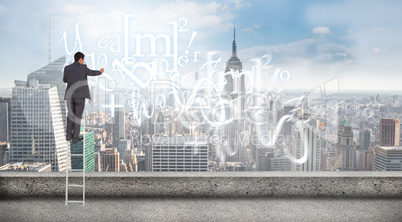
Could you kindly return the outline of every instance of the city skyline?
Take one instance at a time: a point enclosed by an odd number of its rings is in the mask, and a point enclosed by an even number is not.
[[[276,82],[275,87],[281,89],[312,89],[330,79],[338,76],[340,90],[399,90],[398,81],[390,81],[399,79],[398,69],[402,68],[396,61],[401,52],[402,44],[398,42],[396,37],[401,31],[400,24],[401,16],[397,9],[401,2],[393,1],[389,4],[370,1],[334,1],[327,3],[312,1],[302,3],[291,1],[286,2],[272,1],[210,1],[196,2],[176,1],[164,2],[154,1],[140,2],[116,1],[112,4],[105,1],[84,3],[77,1],[66,3],[59,1],[39,1],[35,2],[21,1],[27,7],[19,7],[13,2],[0,1],[0,28],[3,32],[2,51],[3,63],[0,70],[4,79],[0,88],[11,88],[14,79],[23,79],[25,75],[48,64],[49,12],[51,19],[51,49],[52,61],[66,54],[62,40],[64,31],[70,40],[69,47],[73,47],[76,23],[80,24],[81,39],[84,44],[84,53],[107,54],[109,60],[122,57],[121,53],[111,53],[108,49],[96,47],[101,38],[108,34],[112,38],[118,30],[123,34],[124,15],[138,15],[134,25],[144,33],[158,34],[163,33],[171,34],[170,26],[165,25],[174,19],[182,26],[188,29],[187,35],[181,35],[177,47],[181,55],[187,49],[194,51],[200,51],[199,62],[190,62],[179,70],[183,74],[192,71],[207,61],[207,54],[211,51],[218,51],[217,55],[225,59],[230,58],[230,47],[228,43],[232,36],[233,23],[235,22],[237,30],[238,53],[242,58],[244,69],[250,71],[254,63],[249,61],[268,54],[272,56],[271,67],[261,81],[263,87],[269,83],[269,79],[276,69],[288,70],[292,78],[285,82]],[[189,45],[193,30],[198,33]],[[254,84],[248,82],[246,88]],[[110,72],[110,65],[105,70]],[[27,31],[29,36],[23,35]]]
[[[384,135],[389,131],[379,130],[385,117],[400,118],[400,98],[396,93],[392,97],[381,95],[357,97],[353,95],[346,96],[339,94],[342,83],[340,76],[332,76],[330,80],[303,77],[309,84],[305,85],[303,81],[298,81],[298,86],[315,87],[307,92],[285,92],[297,76],[274,56],[284,52],[276,48],[251,46],[250,52],[239,50],[241,44],[249,45],[251,40],[244,41],[245,33],[251,31],[242,29],[235,21],[226,21],[233,37],[227,40],[224,28],[220,29],[221,34],[213,33],[208,37],[202,33],[214,26],[194,29],[188,23],[191,18],[181,17],[176,20],[170,20],[160,27],[158,21],[146,26],[146,18],[133,14],[121,14],[123,29],[112,34],[91,33],[90,22],[65,23],[74,26],[73,30],[65,29],[59,42],[64,48],[64,55],[53,61],[49,49],[48,64],[28,75],[27,81],[15,80],[12,101],[16,105],[18,96],[23,98],[24,93],[14,93],[21,89],[39,90],[57,85],[55,97],[60,106],[61,124],[65,119],[65,113],[63,97],[65,84],[61,82],[62,67],[72,62],[72,57],[76,51],[87,51],[86,64],[92,69],[109,66],[109,71],[91,80],[89,84],[93,96],[88,109],[91,113],[88,126],[94,130],[97,145],[115,149],[121,157],[129,150],[138,151],[140,157],[144,152],[150,165],[149,147],[154,145],[154,137],[166,137],[204,135],[214,140],[205,148],[211,161],[208,165],[208,170],[242,170],[271,169],[304,171],[372,169],[372,147],[358,148],[359,131],[369,129],[374,139],[373,147]],[[321,26],[313,29],[312,33],[321,35],[317,39],[325,39],[325,46],[295,44],[299,51],[290,48],[286,53],[297,56],[311,46],[316,50],[313,56],[317,60],[317,48],[326,49],[319,52],[329,56],[326,46],[338,50],[334,39],[324,37],[334,33],[327,27]],[[310,63],[313,67],[319,64],[329,66],[355,63],[352,53],[339,60],[330,56],[331,61]],[[224,47],[222,51],[209,52],[201,42],[213,37],[225,40],[226,44],[209,44],[217,48]],[[68,5],[69,12],[81,16],[82,12],[92,12],[83,5]],[[179,1],[171,4],[185,8],[197,3]],[[395,143],[388,146],[399,145],[399,124],[394,131]],[[117,172],[121,164],[118,157],[114,162]],[[123,165],[121,169],[133,171],[132,166]],[[14,131],[13,142],[17,141],[20,135]],[[283,160],[284,156],[292,161],[292,165]],[[134,167],[145,168],[144,161],[139,165]],[[29,118],[29,114],[24,114],[20,119]],[[11,151],[18,147],[11,143]],[[144,136],[148,138],[145,143],[141,142]],[[18,125],[14,120],[12,128]],[[248,3],[244,8],[253,7]],[[349,82],[353,85],[358,85],[353,81]],[[90,39],[98,39],[89,43]],[[309,42],[305,37],[302,41]]]

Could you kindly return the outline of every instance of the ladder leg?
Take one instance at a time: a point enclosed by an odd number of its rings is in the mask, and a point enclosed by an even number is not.
[[[67,141],[66,152],[67,159],[66,174],[66,189],[65,196],[66,194],[65,199],[65,206],[67,206],[68,202],[68,177],[69,163],[68,148],[68,143]]]
[[[83,203],[83,206],[85,206],[85,128],[86,116],[84,112],[84,116],[83,133],[83,152],[82,150],[83,165],[82,169],[83,175],[83,185],[82,183],[83,191],[83,200],[81,201],[70,201],[74,203],[81,202]],[[65,206],[69,205],[68,204],[68,189],[69,185],[68,183],[68,179],[69,163],[71,158],[69,158],[68,152],[68,148],[69,146],[67,144],[66,154],[67,152],[67,160],[66,179],[66,189]],[[72,184],[72,186],[78,186],[73,184]]]
[[[85,147],[86,142],[85,137],[86,139],[86,133],[85,129],[86,121],[86,113],[84,113],[84,117],[83,132],[84,130],[83,135],[83,206],[85,206],[85,159],[86,155],[85,157],[85,153],[86,145]]]

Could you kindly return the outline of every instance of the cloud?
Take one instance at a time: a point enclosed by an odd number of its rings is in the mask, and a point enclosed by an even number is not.
[[[254,46],[244,49],[238,51],[238,55],[243,64],[243,70],[248,71],[250,76],[246,79],[247,84],[253,85],[257,88],[311,88],[336,76],[343,75],[344,71],[352,67],[356,64],[356,48],[340,44],[325,38],[309,38],[283,44]],[[289,81],[274,81],[275,73],[279,70],[284,70],[289,72],[291,77]],[[258,73],[254,68],[258,63],[266,67],[271,66]],[[230,52],[224,52],[223,55],[230,55]]]
[[[91,9],[91,7],[86,5],[78,4],[68,4],[64,6],[63,5],[62,11],[63,13],[71,15],[81,14],[89,12]]]
[[[5,14],[6,10],[6,8],[2,5],[0,5],[0,15],[1,15]]]
[[[94,40],[106,34],[114,34],[118,28],[122,34],[125,15],[134,15],[130,20],[130,29],[135,31],[137,35],[139,30],[135,30],[137,23],[141,25],[142,33],[158,34],[165,33],[172,33],[172,25],[168,22],[177,21],[178,25],[189,31],[194,30],[198,32],[197,38],[202,38],[224,32],[233,27],[233,20],[234,16],[230,11],[227,5],[215,2],[205,3],[190,2],[184,1],[167,2],[155,4],[149,3],[137,3],[133,1],[129,1],[116,5],[111,11],[109,4],[101,1],[95,10],[88,5],[76,4],[68,4],[63,6],[60,11],[59,19],[63,21],[61,26],[72,29],[78,21],[83,30],[85,28],[85,33],[91,35],[87,37]],[[202,29],[208,29],[209,33],[202,32]]]
[[[313,34],[320,34],[322,35],[329,34],[331,33],[328,27],[315,27],[312,31]]]
[[[278,64],[303,65],[316,64],[343,63],[352,63],[356,61],[355,54],[356,50],[352,47],[347,47],[347,46],[338,44],[327,39],[310,38],[292,42],[287,44],[273,45],[257,46],[248,48],[240,51],[238,54],[244,56],[244,61],[249,61],[250,59],[260,57],[266,54],[271,54],[274,62]]]
[[[369,29],[369,31],[376,32],[381,32],[390,31],[391,29],[390,28],[378,27],[373,27]]]
[[[235,9],[238,9],[244,7],[249,7],[250,5],[251,4],[243,1],[245,0],[231,0],[233,1],[228,1],[234,3],[235,5]]]
[[[260,29],[261,27],[261,25],[259,25],[253,24],[252,26],[248,26],[248,27],[241,30],[242,31],[247,32],[256,33],[255,31],[256,29]]]
[[[371,50],[375,53],[387,52],[388,50],[385,48],[381,48],[383,49],[376,47],[375,47]]]
[[[188,25],[195,29],[209,28],[213,27],[224,28],[223,24],[226,22],[232,23],[232,19],[235,17],[229,11],[227,6],[223,4],[219,3],[213,2],[207,4],[203,4],[194,2],[189,2],[179,1],[177,2],[172,2],[168,4],[162,4],[159,6],[150,10],[147,15],[151,15],[145,20],[150,21],[155,20],[155,15],[159,16],[158,20],[163,21],[168,21],[173,19],[177,19],[181,17],[185,18],[189,21]],[[146,13],[140,13],[144,16],[146,16]]]

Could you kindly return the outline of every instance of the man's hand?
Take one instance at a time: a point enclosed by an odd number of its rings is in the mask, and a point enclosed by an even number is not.
[[[100,71],[102,74],[104,72],[104,68],[101,68]]]

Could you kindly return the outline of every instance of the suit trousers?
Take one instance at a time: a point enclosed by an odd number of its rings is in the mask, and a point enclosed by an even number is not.
[[[71,98],[67,100],[68,117],[67,118],[66,138],[67,140],[71,139],[76,140],[79,138],[81,121],[82,116],[84,108],[85,108],[85,98]]]

